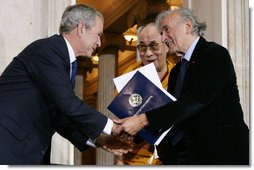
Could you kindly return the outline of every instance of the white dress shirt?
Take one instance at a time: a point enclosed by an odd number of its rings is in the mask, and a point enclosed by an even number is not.
[[[188,49],[184,56],[184,58],[188,61],[190,61],[191,56],[197,43],[200,38],[201,37],[197,37],[196,39],[191,45]]]

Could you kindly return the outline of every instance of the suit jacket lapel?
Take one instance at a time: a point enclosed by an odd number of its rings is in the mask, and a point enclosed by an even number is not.
[[[70,71],[70,59],[68,50],[67,45],[65,41],[63,36],[61,35],[55,35],[51,37],[55,45],[56,49],[58,49],[58,50],[61,54],[62,59],[64,60],[66,71],[69,75]]]
[[[202,54],[205,48],[206,44],[207,44],[205,39],[202,37],[200,37],[199,41],[198,41],[196,46],[195,47],[190,59],[189,63],[188,64],[188,69],[185,77],[185,81],[184,83],[182,92],[184,92],[184,90],[188,85],[190,81],[190,77],[193,69],[195,66],[195,65],[199,63],[199,59],[202,58]]]
[[[197,47],[195,47],[190,60],[189,66],[191,66],[191,65],[196,63],[197,61],[198,63],[199,58],[203,57],[202,56],[202,54],[205,50],[207,45],[207,41],[202,37],[200,37],[200,38],[196,46]]]
[[[188,69],[185,77],[185,81],[184,83],[182,92],[184,92],[184,89],[188,83],[190,79],[190,74],[191,76],[192,69],[195,64],[198,64],[200,58],[204,57],[203,56],[202,54],[205,50],[208,43],[207,42],[203,37],[200,37],[200,38],[191,56],[191,58],[188,65]],[[176,82],[180,67],[180,62],[178,62],[174,68],[171,71],[168,84],[168,89],[169,93],[173,94],[175,89]]]

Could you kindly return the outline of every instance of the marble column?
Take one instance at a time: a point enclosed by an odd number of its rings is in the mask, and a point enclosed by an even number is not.
[[[87,99],[89,94],[87,94],[87,73],[92,71],[93,69],[93,63],[91,58],[81,56],[77,58],[78,66],[78,70],[75,82],[75,92],[77,96],[87,104],[91,106],[92,107],[88,102]],[[83,152],[80,152],[75,146],[74,148],[74,164],[76,165],[87,164],[91,165],[95,163],[93,160],[95,159],[95,149],[91,148],[90,149]]]
[[[107,107],[114,97],[114,90],[115,90],[113,82],[113,78],[115,78],[116,74],[117,67],[118,49],[124,49],[125,43],[125,42],[124,38],[120,35],[114,35],[105,33],[104,42],[102,48],[102,52],[100,52],[99,57],[99,70],[98,81],[99,79],[98,86],[98,110],[103,113],[109,118],[113,118],[113,114],[107,110]],[[114,163],[114,155],[99,148],[96,152],[96,165],[113,165]]]
[[[239,1],[237,0],[227,0],[227,27],[228,33],[227,31],[228,48],[232,58],[234,64],[237,77],[237,80],[240,97],[240,101],[243,109],[245,122],[249,125],[250,106],[249,104],[250,98],[249,93],[250,95],[250,70],[249,41],[250,34],[249,27],[249,0],[243,0]]]
[[[114,54],[102,54],[101,56],[100,54],[99,65],[99,74],[98,95],[98,110],[103,113],[108,117],[112,118],[113,117],[111,113],[107,110],[107,106],[113,99],[114,89],[113,80],[111,80],[115,77],[116,63],[116,57],[118,57]],[[113,165],[114,159],[114,158],[113,154],[106,152],[105,151],[101,149],[97,149],[96,154],[96,165]]]

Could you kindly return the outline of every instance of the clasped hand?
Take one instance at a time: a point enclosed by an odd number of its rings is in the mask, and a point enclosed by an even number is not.
[[[114,136],[110,135],[100,134],[97,139],[95,145],[98,147],[100,147],[105,150],[114,154],[115,155],[122,156],[124,154],[129,153],[127,152],[132,151],[133,146],[134,145],[130,143],[129,142],[122,139],[118,136]]]
[[[127,153],[132,150],[133,146],[133,142],[131,142],[134,135],[135,135],[142,129],[148,125],[148,122],[146,118],[145,114],[139,114],[139,115],[126,118],[122,119],[114,119],[114,124],[112,130],[112,134],[110,135],[105,135],[101,134],[97,139],[96,144],[96,146],[103,148],[103,149],[112,153],[120,156]]]
[[[147,126],[148,126],[148,121],[145,114],[143,113],[138,115],[129,117],[122,119],[114,119],[115,124],[112,133],[113,131],[113,135],[120,135],[122,133],[126,133],[132,136],[136,135],[138,132]]]

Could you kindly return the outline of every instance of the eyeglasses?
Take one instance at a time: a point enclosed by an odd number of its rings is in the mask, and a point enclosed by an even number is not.
[[[148,47],[150,49],[148,50],[154,51],[158,51],[160,46],[160,44],[155,42],[151,42],[150,44],[146,45],[143,43],[139,44],[137,47],[140,53],[146,53]]]

